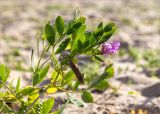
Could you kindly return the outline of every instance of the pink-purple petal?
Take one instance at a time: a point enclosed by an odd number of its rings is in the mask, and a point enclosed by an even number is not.
[[[115,42],[107,43],[102,44],[102,49],[101,50],[104,55],[111,55],[117,53],[120,46],[120,42],[116,41]]]

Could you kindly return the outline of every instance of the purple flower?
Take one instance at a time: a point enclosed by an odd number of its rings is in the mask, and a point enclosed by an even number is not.
[[[107,55],[111,55],[117,53],[120,46],[120,42],[118,41],[113,41],[115,42],[107,43],[107,42],[103,44],[102,45],[102,49],[101,50],[102,54]]]

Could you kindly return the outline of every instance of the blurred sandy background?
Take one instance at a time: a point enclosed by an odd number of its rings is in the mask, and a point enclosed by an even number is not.
[[[119,54],[119,58],[115,58],[115,64],[116,68],[122,70],[118,78],[122,79],[128,76],[128,82],[134,77],[139,77],[135,79],[137,83],[133,83],[132,88],[136,90],[140,90],[141,88],[137,89],[137,85],[142,88],[148,86],[152,83],[159,81],[160,75],[160,56],[159,58],[160,50],[160,0],[0,0],[0,63],[4,63],[12,69],[10,81],[11,80],[20,76],[26,80],[31,79],[30,70],[31,65],[30,60],[31,49],[36,47],[36,37],[43,32],[43,28],[46,22],[50,20],[54,20],[56,16],[61,15],[66,21],[72,18],[75,10],[79,10],[87,19],[88,29],[92,29],[92,27],[97,25],[101,21],[105,22],[107,23],[111,21],[116,23],[118,28],[117,32],[111,39],[116,39],[122,42],[121,50]]]

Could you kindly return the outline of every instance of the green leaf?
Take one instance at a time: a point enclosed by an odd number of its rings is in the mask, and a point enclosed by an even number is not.
[[[114,70],[112,66],[112,64],[110,65],[108,65],[105,69],[104,73],[100,75],[97,79],[92,82],[91,83],[88,87],[88,89],[90,89],[97,85],[98,84],[105,79],[112,78],[114,74]]]
[[[13,102],[17,101],[17,99],[14,95],[10,94],[8,95],[6,95],[3,97],[3,101],[6,102]]]
[[[65,50],[65,49],[68,45],[70,41],[70,38],[68,38],[62,42],[59,46],[55,53],[56,54],[60,53]]]
[[[80,101],[75,98],[74,98],[68,94],[67,93],[68,97],[68,100],[69,98],[70,102],[79,107],[84,107],[84,104]]]
[[[96,39],[93,34],[90,38],[89,44],[91,45],[89,46],[94,46],[94,44],[96,43]]]
[[[78,22],[82,22],[80,23],[84,24],[86,20],[86,18],[82,16],[80,17],[75,21]]]
[[[19,76],[16,86],[16,92],[18,92],[20,87],[20,78]]]
[[[78,40],[78,51],[82,50],[83,48],[83,44],[81,40]]]
[[[77,53],[81,53],[83,49],[83,44],[81,40],[75,40],[71,48],[71,52],[73,55]]]
[[[52,77],[52,81],[56,80],[57,81],[61,81],[62,79],[62,75],[55,70],[54,69],[51,75]]]
[[[53,45],[55,40],[55,33],[54,29],[50,24],[46,24],[45,29],[45,34],[50,45]]]
[[[44,78],[48,72],[50,66],[48,64],[47,66],[41,69],[38,69],[40,70],[36,72],[33,77],[33,85],[34,87],[37,83],[38,84],[43,81]]]
[[[62,35],[64,31],[65,24],[63,18],[60,16],[59,16],[56,18],[55,25],[59,35]]]
[[[115,23],[111,23],[107,24],[104,28],[104,32],[106,32],[111,31],[111,30],[116,28],[116,27]]]
[[[30,95],[36,93],[37,91],[35,88],[28,86],[26,87],[21,90],[20,91],[21,94],[24,95]]]
[[[51,111],[54,104],[54,99],[53,98],[49,98],[49,99],[43,102],[41,109],[40,114],[47,114]]]
[[[95,87],[96,90],[104,90],[109,87],[110,87],[110,83],[108,81],[104,80],[102,80],[102,81],[98,83]]]
[[[85,35],[86,25],[82,25],[78,30],[76,34],[78,39],[82,41],[83,43],[85,39]]]
[[[40,71],[37,71],[34,75],[32,80],[33,86],[34,86],[39,83],[40,83],[39,79],[40,81]]]
[[[108,79],[113,77],[114,75],[114,71],[113,64],[108,65],[105,69],[104,74],[104,78]]]
[[[114,23],[110,23],[105,26],[103,32],[104,30],[104,33],[102,37],[98,42],[97,44],[101,44],[105,42],[110,39],[110,38],[114,33],[116,29],[116,27]]]
[[[69,35],[73,33],[74,33],[74,29],[73,28],[69,28],[66,34]]]
[[[72,34],[75,32],[77,32],[81,27],[83,25],[82,22],[75,22],[71,24],[71,27],[70,25],[67,31],[67,35]]]
[[[103,28],[97,28],[95,32],[94,31],[94,36],[97,40],[97,38],[102,36],[103,34]]]
[[[46,40],[47,38],[45,33],[44,32],[41,36],[42,40]]]
[[[83,45],[84,49],[85,48],[89,47],[90,43],[90,39],[92,35],[92,33],[90,32],[85,32],[84,35],[85,39]]]
[[[105,42],[110,39],[113,33],[114,32],[106,32],[108,33],[104,33],[104,34],[100,40],[99,40],[97,44],[101,44]]]
[[[80,29],[77,30],[76,34],[72,35],[73,43],[71,45],[71,54],[73,55],[77,53],[82,53],[84,49],[85,48],[83,44],[84,44],[86,39],[85,40],[85,36],[84,32],[85,34],[86,25],[82,25],[80,28]]]
[[[75,20],[72,20],[68,22],[67,26],[67,30],[66,35],[69,35],[75,32],[75,29],[74,31],[73,26],[75,22]]]
[[[98,56],[94,56],[94,59],[100,62],[104,62],[103,59],[102,59]]]
[[[74,31],[75,30],[79,29],[82,25],[82,23],[81,22],[77,22],[79,23],[75,23],[73,26]]]
[[[100,22],[97,28],[103,28],[103,22]]]
[[[0,81],[4,82],[5,83],[10,73],[10,69],[6,66],[2,64],[0,66]],[[0,87],[1,89],[2,85],[0,82]]]
[[[86,91],[83,91],[81,95],[82,100],[87,103],[92,103],[93,102],[93,98],[90,92]]]
[[[81,83],[77,80],[74,84],[73,87],[73,91],[75,91],[78,87],[80,84]]]
[[[102,55],[101,51],[99,50],[95,50],[94,54],[97,55]]]
[[[47,66],[41,69],[40,76],[40,82],[43,81],[44,78],[48,72],[50,65],[47,65]]]
[[[40,95],[37,93],[35,94],[29,95],[28,98],[28,103],[30,104],[34,102],[34,100]]]
[[[75,76],[75,75],[73,71],[69,71],[64,77],[65,78],[63,78],[65,83],[67,83],[71,81]]]

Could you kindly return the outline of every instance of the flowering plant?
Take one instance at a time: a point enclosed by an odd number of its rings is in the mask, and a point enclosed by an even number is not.
[[[116,27],[114,23],[110,23],[105,25],[101,22],[94,31],[87,31],[85,22],[86,18],[82,16],[78,16],[76,15],[73,19],[66,23],[61,16],[58,16],[53,25],[49,22],[44,26],[44,31],[39,39],[38,37],[37,53],[38,51],[38,59],[37,63],[34,63],[35,50],[32,50],[31,58],[32,66],[32,85],[20,88],[20,78],[18,79],[16,87],[13,90],[8,87],[6,83],[10,70],[6,65],[0,65],[0,88],[4,86],[10,91],[5,93],[1,93],[0,106],[0,111],[4,113],[29,114],[47,114],[50,112],[58,114],[62,114],[64,109],[69,102],[77,106],[82,107],[84,106],[84,102],[86,103],[90,103],[94,102],[93,98],[90,91],[95,88],[108,88],[108,79],[114,75],[114,70],[112,64],[106,66],[103,73],[94,79],[90,83],[86,83],[85,77],[79,69],[78,64],[78,56],[85,55],[98,62],[104,62],[101,56],[106,55],[111,55],[116,53],[119,48],[120,44],[118,41],[110,43],[105,42],[108,41],[115,31]],[[66,92],[66,100],[60,108],[55,111],[52,110],[54,105],[54,98],[52,97],[48,98],[44,100],[46,94],[53,94],[58,91]],[[81,93],[82,102],[71,95],[76,92]],[[42,87],[41,83],[49,76],[49,83],[45,83]],[[85,88],[79,88],[80,85],[85,85]],[[99,47],[102,45],[102,49],[100,51]],[[42,42],[42,46],[38,45]],[[70,84],[70,88],[66,87]],[[42,47],[42,50],[39,48]]]
[[[105,55],[109,55],[117,53],[120,46],[120,42],[116,41],[114,42],[109,43],[105,42],[106,43],[102,44],[102,53]]]

